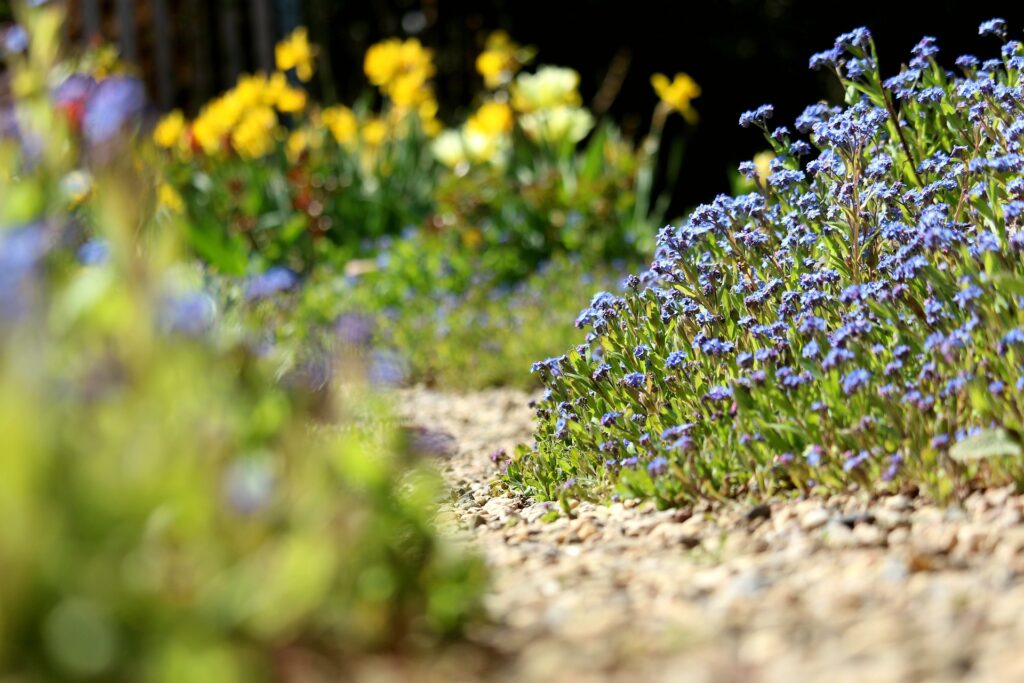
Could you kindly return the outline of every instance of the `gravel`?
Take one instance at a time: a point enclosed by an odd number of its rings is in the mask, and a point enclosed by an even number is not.
[[[852,494],[805,500],[775,500],[762,504],[738,503],[661,511],[648,504],[577,505],[572,514],[548,522],[550,505],[506,493],[494,484],[490,452],[529,440],[531,421],[527,395],[506,389],[457,396],[412,388],[399,397],[407,420],[425,430],[451,435],[451,450],[437,460],[454,493],[437,520],[452,537],[483,555],[494,577],[485,601],[489,622],[470,633],[476,647],[443,658],[423,675],[375,670],[373,680],[615,681],[772,682],[827,680],[831,682],[1000,681],[1024,680],[1024,618],[1024,499],[1006,488],[973,494],[960,504],[942,508],[917,497]]]

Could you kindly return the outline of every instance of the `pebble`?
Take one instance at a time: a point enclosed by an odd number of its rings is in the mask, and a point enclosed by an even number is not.
[[[995,681],[1024,680],[1018,645],[1024,641],[1024,569],[1024,499],[1008,487],[968,495],[960,506],[944,507],[904,494],[875,497],[859,494],[740,504],[697,504],[693,509],[661,511],[635,499],[604,506],[582,501],[573,510],[574,517],[543,521],[557,506],[502,493],[490,485],[495,469],[486,456],[497,448],[512,449],[529,438],[532,421],[527,395],[504,388],[460,396],[413,388],[401,392],[400,404],[414,422],[454,436],[458,444],[453,455],[435,463],[460,494],[437,515],[436,523],[457,539],[459,527],[491,571],[491,587],[484,599],[488,620],[470,633],[470,640],[501,657],[461,655],[448,669],[431,669],[432,676],[394,675],[373,680],[537,682],[746,681],[785,683],[796,680],[873,681],[944,680]]]

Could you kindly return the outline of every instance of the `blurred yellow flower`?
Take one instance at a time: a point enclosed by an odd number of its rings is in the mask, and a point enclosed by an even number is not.
[[[327,127],[336,141],[343,146],[351,147],[357,141],[358,121],[352,110],[342,105],[336,105],[323,110],[321,117]]]
[[[427,82],[435,73],[431,51],[423,47],[417,39],[402,40],[390,39],[371,46],[364,57],[364,70],[370,82],[381,90],[397,107],[406,108],[413,107],[426,100],[433,98],[433,94]]]
[[[255,159],[266,155],[272,149],[277,119],[274,110],[266,106],[260,106],[246,112],[244,116],[233,129],[231,135],[231,143],[236,152],[244,158]]]
[[[299,79],[304,82],[309,81],[312,77],[314,69],[314,62],[317,50],[308,43],[308,33],[306,27],[298,27],[290,35],[276,45],[275,50],[275,59],[278,70],[285,71],[294,68]]]
[[[573,69],[561,67],[543,66],[534,74],[523,73],[518,76],[512,86],[512,105],[518,111],[526,113],[561,106],[578,106],[581,101],[578,90],[580,75]]]
[[[697,113],[690,102],[701,94],[701,88],[690,76],[684,73],[677,73],[671,81],[665,74],[657,73],[651,76],[651,83],[656,93],[663,103],[673,110],[682,114],[687,121],[694,123],[697,119]]]
[[[382,144],[386,139],[389,132],[389,128],[386,122],[382,119],[376,117],[368,120],[363,126],[360,137],[364,145],[371,147],[376,147]]]
[[[286,141],[285,150],[287,159],[292,163],[298,162],[309,147],[309,137],[307,133],[304,129],[298,129],[290,133]]]
[[[183,200],[178,192],[170,185],[166,183],[161,183],[158,188],[158,204],[173,213],[178,214],[184,213],[185,208]]]
[[[520,124],[528,137],[535,142],[550,144],[558,144],[568,139],[574,144],[585,138],[594,125],[594,119],[591,113],[584,108],[568,106],[556,106],[556,107],[535,111],[525,114],[520,118]]]
[[[178,145],[181,140],[186,127],[186,122],[183,113],[179,110],[175,110],[162,117],[154,129],[153,136],[154,142],[160,147],[166,149],[171,149]]]
[[[431,149],[434,155],[441,163],[450,168],[454,169],[458,166],[468,161],[461,133],[455,130],[446,130],[438,135],[431,145]]]
[[[492,100],[484,103],[467,121],[466,125],[468,130],[485,135],[497,135],[511,132],[513,125],[513,113],[508,104]]]
[[[764,186],[771,171],[771,163],[775,158],[775,154],[769,150],[765,150],[754,155],[753,162],[757,170],[759,184]]]
[[[279,111],[283,113],[295,113],[305,108],[306,102],[306,94],[304,90],[289,85],[285,76],[282,72],[275,72],[266,83],[264,103],[275,107]]]
[[[492,90],[496,89],[509,82],[518,71],[526,60],[523,54],[523,49],[511,40],[507,33],[503,31],[495,31],[488,37],[485,49],[477,58],[475,63],[476,69],[483,78],[486,87]]]
[[[431,97],[418,104],[417,113],[421,128],[428,137],[433,137],[439,134],[442,129],[441,123],[437,120],[438,106],[437,100]]]

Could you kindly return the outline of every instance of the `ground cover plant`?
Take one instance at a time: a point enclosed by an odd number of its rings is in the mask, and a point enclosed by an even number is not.
[[[280,374],[258,331],[233,329],[202,281],[202,269],[181,254],[185,227],[167,202],[159,202],[158,178],[132,147],[144,105],[142,85],[127,75],[74,73],[79,65],[58,60],[62,13],[56,3],[36,4],[21,13],[21,24],[3,35],[13,96],[0,139],[0,462],[0,508],[5,522],[0,530],[0,670],[20,680],[331,680],[344,677],[352,661],[367,651],[419,649],[456,635],[475,614],[483,576],[480,562],[448,547],[429,524],[441,489],[436,475],[389,418],[385,399],[377,395],[372,360],[355,341],[334,359],[330,383],[296,372]],[[280,288],[273,275],[247,283],[250,299]]]
[[[994,58],[958,57],[955,73],[940,64],[936,38],[923,37],[899,72],[883,71],[867,28],[840,35],[833,47],[810,58],[810,68],[834,70],[846,93],[845,106],[812,103],[790,128],[772,126],[770,104],[742,114],[739,125],[762,127],[775,156],[756,190],[700,206],[678,227],[663,228],[650,270],[628,278],[625,293],[598,293],[576,321],[589,335],[577,348],[533,364],[547,391],[539,404],[536,443],[501,461],[506,483],[540,497],[623,494],[653,497],[665,504],[747,494],[912,484],[943,498],[979,483],[1021,481],[1022,380],[1024,167],[1023,46],[1007,37],[1006,22],[994,19],[979,28],[1002,46]],[[756,164],[745,163],[740,172],[757,179]]]

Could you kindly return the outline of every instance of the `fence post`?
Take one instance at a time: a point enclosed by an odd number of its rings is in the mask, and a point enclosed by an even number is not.
[[[168,11],[167,0],[153,0],[153,30],[155,53],[156,81],[157,97],[160,107],[164,110],[169,109],[173,104],[174,95],[172,66],[171,61],[174,34]]]
[[[117,5],[119,24],[119,41],[123,58],[127,61],[131,62],[135,62],[137,57],[137,46],[135,30],[134,13],[134,4],[133,0],[118,0]]]
[[[84,26],[86,43],[90,43],[101,35],[99,7],[98,9],[98,0],[83,0],[83,22]]]
[[[252,15],[252,20],[255,44],[257,49],[258,65],[265,72],[270,72],[274,67],[274,48],[275,38],[273,28],[273,11],[271,5],[271,0],[253,0]]]

